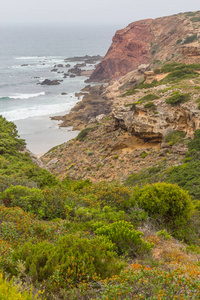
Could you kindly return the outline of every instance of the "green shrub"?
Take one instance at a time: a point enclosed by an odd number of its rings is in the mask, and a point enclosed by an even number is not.
[[[153,102],[149,102],[145,104],[144,107],[145,108],[153,110],[157,107],[156,106]]]
[[[174,145],[182,142],[185,136],[186,136],[186,132],[178,131],[174,131],[170,132],[166,137],[165,135],[164,141],[170,143],[170,145]]]
[[[196,22],[200,22],[200,17],[194,17],[189,19],[191,20],[189,21]]]
[[[178,39],[176,43],[176,44],[180,44],[182,41],[182,39]]]
[[[188,36],[185,40],[183,44],[188,44],[194,42],[196,39],[197,41],[197,34],[195,34],[191,36]]]
[[[59,187],[47,188],[43,191],[39,189],[19,186],[11,186],[7,189],[1,194],[0,198],[4,205],[8,206],[13,207],[17,206],[23,209],[24,211],[33,213],[37,215],[41,219],[47,219],[49,220],[57,218],[66,218],[66,211],[65,206],[68,194],[64,190]]]
[[[195,131],[194,135],[194,139],[188,143],[188,147],[191,152],[193,150],[200,151],[200,129],[199,129]]]
[[[110,242],[107,238],[99,237],[90,239],[86,238],[82,238],[76,235],[67,235],[61,238],[60,238],[56,245],[54,245],[45,241],[37,244],[27,243],[23,245],[20,249],[14,251],[12,257],[13,262],[20,260],[25,262],[26,274],[31,277],[33,282],[41,282],[46,281],[46,285],[49,290],[55,291],[61,288],[69,288],[72,284],[77,285],[81,282],[87,282],[99,278],[105,278],[119,273],[124,264],[117,260],[115,251],[115,245]]]
[[[171,167],[168,171],[164,181],[166,181],[170,183],[176,183],[181,187],[189,192],[190,196],[194,199],[200,199],[200,160],[196,161],[188,162],[182,165],[178,166]]]
[[[143,253],[148,252],[152,249],[153,245],[147,242],[144,242],[142,238],[143,234],[143,233],[134,229],[133,225],[129,222],[123,221],[118,221],[120,222],[115,222],[111,224],[105,225],[97,229],[95,233],[99,236],[105,236],[109,238],[112,242],[112,243],[116,244],[117,248],[118,255],[123,255],[127,252],[129,256],[135,256],[145,254]]]
[[[185,94],[177,93],[172,95],[164,101],[166,102],[166,103],[171,105],[173,106],[177,105],[181,103],[184,103],[190,100],[190,94]]]
[[[14,286],[13,280],[9,281],[9,282],[3,279],[3,275],[4,274],[0,273],[0,299],[3,300],[32,300],[37,299],[37,300],[41,299],[38,294],[34,296],[33,295],[31,290],[29,291],[19,292],[17,286]]]
[[[103,207],[108,205],[116,207],[119,209],[126,209],[135,204],[131,201],[133,200],[131,196],[132,196],[131,190],[123,185],[116,182],[110,183],[108,183],[104,181],[103,181],[96,184],[86,188],[82,190],[82,194],[85,195],[90,195],[92,200],[91,203],[93,204],[95,203]]]
[[[0,175],[0,192],[2,192],[12,185],[15,186],[19,185],[24,186],[31,188],[36,188],[37,186],[37,184],[36,183],[25,178],[18,178],[18,177],[14,175],[12,176]]]
[[[94,130],[96,128],[94,127],[88,127],[84,129],[78,134],[79,135],[75,138],[80,141],[84,141],[86,139],[87,135],[89,132]]]
[[[192,213],[193,209],[192,202],[187,192],[181,189],[178,185],[174,185],[166,183],[156,183],[152,185],[147,185],[140,189],[135,187],[135,198],[139,206],[140,207],[147,211],[149,215],[155,219],[160,222],[164,222],[165,225],[174,226],[179,224],[181,225],[185,223],[190,217]]]
[[[131,95],[138,93],[137,92],[136,88],[131,88],[133,89],[128,89],[123,95],[122,93],[122,97],[125,97]]]
[[[125,104],[125,107],[127,107],[131,106],[131,109],[132,111],[135,110],[136,106],[136,103],[132,103],[128,104]]]
[[[12,122],[9,122],[4,118],[0,115],[0,155],[11,154],[9,155],[13,154],[16,155],[19,150],[23,150],[26,144],[24,140],[19,138],[17,129],[16,125]]]
[[[9,188],[4,191],[0,197],[0,198],[4,205],[9,207],[13,207],[17,206],[21,208],[25,211],[30,212],[37,214],[38,214],[38,211],[42,205],[44,198],[42,191],[40,189],[32,188],[25,187],[20,185],[16,186],[11,185]]]
[[[168,231],[164,230],[161,230],[157,232],[157,235],[162,237],[166,240],[169,240],[171,237],[171,235],[166,232]]]
[[[141,158],[145,158],[148,154],[148,152],[147,154],[144,150],[141,155]]]
[[[137,101],[141,102],[139,103],[143,103],[143,102],[152,100],[159,99],[159,96],[158,96],[154,94],[148,94]]]

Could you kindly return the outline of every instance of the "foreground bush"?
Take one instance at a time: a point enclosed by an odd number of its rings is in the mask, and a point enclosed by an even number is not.
[[[67,194],[64,190],[59,187],[54,187],[50,188],[48,187],[43,191],[37,188],[32,188],[21,186],[14,186],[12,185],[7,189],[0,195],[0,199],[6,207],[15,207],[17,206],[23,209],[24,211],[29,212],[36,214],[38,218],[52,220],[50,219],[60,218],[64,219],[66,216],[65,202],[67,198]]]
[[[132,224],[128,222],[124,221],[119,221],[111,224],[105,225],[101,227],[96,230],[96,234],[100,236],[107,236],[112,242],[116,244],[117,248],[118,255],[122,255],[126,253],[130,256],[135,256],[144,254],[145,252],[147,253],[152,249],[153,245],[147,242],[144,242],[142,238],[143,234],[143,233],[137,230],[135,230]]]
[[[117,260],[117,256],[115,251],[115,245],[107,239],[102,237],[90,239],[88,238],[82,238],[76,235],[67,235],[59,239],[56,245],[45,241],[37,244],[27,243],[20,249],[13,252],[12,260],[16,263],[20,260],[25,262],[26,272],[31,278],[33,282],[42,282],[46,281],[46,285],[48,289],[54,291],[61,288],[67,288],[73,285],[77,285],[81,282],[87,282],[99,278],[105,278],[119,273],[122,268],[123,264]],[[10,272],[17,273],[16,269],[10,264]]]
[[[166,183],[158,183],[151,185],[147,185],[140,189],[136,188],[135,191],[135,198],[139,206],[148,212],[149,216],[155,219],[161,223],[163,222],[169,226],[181,225],[186,223],[191,216],[193,210],[193,206],[190,197],[187,192],[181,189],[178,185],[174,185]]]
[[[97,203],[103,207],[108,205],[116,207],[119,209],[127,209],[134,204],[132,200],[132,194],[130,189],[126,187],[121,184],[114,182],[116,183],[108,183],[103,181],[101,182],[96,184],[85,188],[82,190],[83,195],[91,195],[93,199],[94,198]]]
[[[40,299],[38,295],[33,296],[32,292],[25,291],[21,293],[18,291],[17,287],[13,285],[13,281],[12,280],[9,282],[3,279],[3,275],[1,272],[0,277],[0,299],[3,300],[29,300]]]

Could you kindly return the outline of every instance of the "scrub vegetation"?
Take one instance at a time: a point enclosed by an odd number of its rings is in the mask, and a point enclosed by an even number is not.
[[[130,177],[124,185],[118,182],[100,182],[95,184],[88,181],[75,181],[67,177],[61,181],[47,171],[36,166],[24,150],[25,142],[19,138],[15,125],[0,116],[1,140],[0,169],[0,284],[0,299],[94,299],[199,299],[199,284],[200,268],[199,264],[200,218],[200,192],[199,188],[200,176],[199,170],[200,130],[196,131],[194,139],[188,142],[189,150],[182,165],[167,169],[164,162],[159,166],[154,166]],[[173,132],[166,138],[166,142],[175,144],[184,138],[181,132]],[[82,132],[83,139],[88,135]]]

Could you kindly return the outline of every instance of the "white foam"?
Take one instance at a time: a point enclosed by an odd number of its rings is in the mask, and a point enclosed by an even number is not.
[[[20,56],[22,57],[17,57],[14,59],[23,60],[27,60],[40,59],[44,59],[47,57],[43,56]]]
[[[75,102],[75,98],[71,99],[71,101],[67,103],[56,104],[48,105],[40,105],[28,108],[24,108],[13,110],[2,112],[1,115],[7,119],[9,121],[15,121],[29,118],[34,117],[47,115],[61,113],[63,114],[64,111],[69,112],[70,109],[74,106]]]
[[[19,94],[8,96],[8,98],[13,99],[26,99],[33,98],[45,95],[45,92],[39,92],[41,93],[29,94]]]

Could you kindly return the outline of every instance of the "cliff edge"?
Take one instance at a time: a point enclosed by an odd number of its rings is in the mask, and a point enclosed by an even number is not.
[[[107,53],[103,59],[98,65],[90,77],[89,82],[106,82],[120,77],[138,68],[139,65],[144,64],[156,64],[160,61],[180,61],[186,63],[194,63],[200,56],[200,47],[198,42],[198,38],[200,35],[200,31],[198,25],[200,16],[200,12],[189,12],[191,13],[186,13],[154,19],[147,19],[134,22],[130,24],[125,28],[121,30],[118,30],[113,38],[112,43]]]

